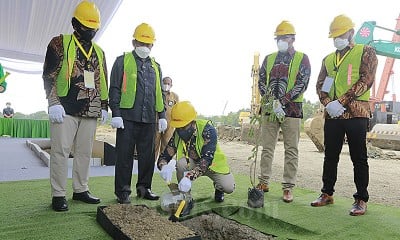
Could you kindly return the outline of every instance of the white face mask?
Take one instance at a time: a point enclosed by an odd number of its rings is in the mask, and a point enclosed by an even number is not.
[[[349,45],[349,41],[348,39],[336,38],[334,39],[334,43],[335,49],[336,47],[339,51],[344,49],[345,48]]]
[[[139,46],[141,47],[136,47],[135,50],[136,54],[141,58],[144,59],[148,57],[151,51],[149,48],[144,46]]]
[[[288,43],[288,42],[282,40],[278,40],[277,45],[279,53],[280,52],[285,52],[287,51],[289,46]]]
[[[171,87],[169,84],[162,84],[162,87],[163,91],[169,91]]]

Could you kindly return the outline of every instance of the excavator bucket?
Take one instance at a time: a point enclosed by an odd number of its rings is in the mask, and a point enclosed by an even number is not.
[[[319,152],[323,152],[324,150],[324,128],[323,130],[324,124],[324,120],[323,113],[322,111],[318,111],[318,113],[312,118],[307,119],[304,123],[304,130],[308,136],[312,141],[317,148]]]
[[[369,141],[372,145],[372,146],[384,149],[389,149],[399,151],[400,149],[400,125],[398,124],[376,124],[372,129],[371,131],[367,133],[367,141]]]

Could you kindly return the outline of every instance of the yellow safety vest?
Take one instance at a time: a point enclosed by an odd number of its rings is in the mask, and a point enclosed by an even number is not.
[[[304,53],[298,52],[296,51],[294,56],[290,63],[288,77],[288,84],[285,92],[289,92],[293,88],[296,81],[297,74],[300,67],[300,65],[304,55]],[[269,82],[270,73],[275,62],[276,57],[278,53],[276,52],[271,54],[267,57],[266,76],[266,86],[268,86]],[[300,94],[297,98],[292,101],[296,102],[303,102],[303,94]],[[293,72],[292,69],[296,69]]]
[[[128,52],[124,54],[124,69],[122,87],[121,95],[120,108],[132,108],[134,104],[136,92],[137,76],[137,68],[136,61],[134,57],[132,52]],[[156,94],[156,111],[161,113],[164,109],[164,104],[162,96],[162,92],[160,82],[160,73],[157,65],[154,59],[152,57],[151,60],[152,66],[156,74],[156,82],[155,86]]]
[[[348,51],[345,56],[344,55],[340,61],[335,52],[332,53],[327,56],[324,61],[326,68],[328,76],[334,78],[334,83],[329,92],[329,97],[332,99],[337,99],[343,95],[359,80],[360,76],[359,70],[360,68],[364,45],[360,44],[356,44],[353,48]],[[368,101],[370,96],[370,89],[362,95],[355,99],[363,101]]]
[[[214,158],[210,166],[209,167],[212,171],[223,174],[228,174],[230,171],[226,156],[225,155],[220,148],[218,144],[217,144],[215,153],[214,154]],[[209,120],[204,120],[198,119],[200,120],[196,120],[197,135],[196,136],[196,151],[199,156],[201,156],[201,150],[204,144],[204,140],[202,136],[205,127]],[[175,130],[175,146],[177,149],[177,159],[181,159],[184,155],[185,156],[184,152],[184,148],[183,146],[184,142],[179,136]]]
[[[76,51],[75,42],[72,38],[72,35],[63,35],[63,42],[64,56],[61,69],[58,75],[56,80],[57,94],[58,96],[63,97],[67,95],[70,87],[70,79],[73,68],[74,62],[76,58]],[[108,100],[108,89],[103,66],[103,52],[100,47],[96,44],[92,42],[96,54],[99,60],[100,76],[100,94],[101,100]]]

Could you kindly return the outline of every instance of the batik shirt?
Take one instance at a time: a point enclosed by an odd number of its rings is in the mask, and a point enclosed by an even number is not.
[[[63,60],[68,56],[64,56],[63,41],[62,35],[59,35],[51,40],[48,46],[44,66],[43,77],[46,94],[49,106],[60,104],[64,107],[66,114],[74,116],[85,117],[92,117],[97,118],[101,116],[101,109],[108,110],[108,100],[101,100],[100,95],[100,74],[99,61],[96,52],[93,50],[89,59],[87,59],[80,49],[76,46],[76,57],[70,79],[70,87],[66,97],[60,97],[57,95],[56,84],[57,78],[62,66]],[[84,82],[84,70],[86,70],[94,72],[94,76],[95,88],[86,88]],[[106,82],[107,80],[107,74],[106,61],[104,56],[103,61],[103,66]],[[81,42],[83,48],[87,51],[90,49],[91,43]]]

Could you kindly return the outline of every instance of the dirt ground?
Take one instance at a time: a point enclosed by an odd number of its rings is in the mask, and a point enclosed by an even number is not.
[[[370,176],[369,186],[370,202],[400,207],[400,194],[397,187],[400,186],[400,152],[377,149],[373,147],[369,147],[369,151],[378,154],[373,154],[376,158],[369,158]],[[321,179],[324,153],[319,152],[311,140],[305,134],[300,138],[299,149],[299,163],[297,181],[297,187],[305,188],[319,192],[322,185]],[[253,146],[236,140],[231,141],[220,139],[219,144],[227,156],[233,173],[240,173],[249,175],[251,162],[247,159],[251,155]],[[339,164],[338,177],[335,189],[335,195],[337,195],[351,198],[356,189],[353,180],[353,169],[347,145],[344,144]],[[276,147],[273,165],[273,173],[272,180],[278,182],[282,181],[283,167],[283,159],[284,153],[283,142],[279,141]],[[115,144],[115,130],[106,127],[100,127],[95,138]],[[261,153],[261,147],[258,153],[258,159],[260,159]]]

